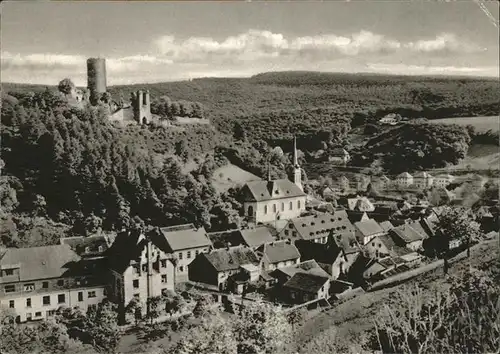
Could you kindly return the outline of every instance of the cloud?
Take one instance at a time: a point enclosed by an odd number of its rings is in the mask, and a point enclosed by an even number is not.
[[[474,44],[461,41],[458,40],[454,34],[448,34],[444,33],[437,36],[434,39],[420,40],[414,42],[410,42],[405,45],[405,47],[412,51],[423,53],[475,53],[486,50],[485,48],[482,48]]]
[[[287,38],[282,34],[259,30],[250,30],[244,33],[234,36],[230,36],[220,41],[207,37],[193,37],[183,40],[178,40],[172,35],[162,36],[154,41],[160,55],[176,61],[189,62],[196,62],[215,59],[243,61],[282,57],[301,58],[305,56],[320,59],[347,57],[363,55],[385,55],[393,53],[412,53],[417,52],[422,54],[463,53],[471,53],[483,50],[472,44],[461,41],[451,34],[442,34],[430,39],[424,39],[413,42],[403,42],[364,30],[347,36],[332,34]]]
[[[208,37],[194,37],[179,39],[170,35],[162,36],[154,40],[152,50],[141,54],[118,57],[106,57],[109,84],[141,82],[169,81],[204,76],[249,76],[260,72],[286,70],[309,70],[351,72],[382,72],[406,74],[457,74],[494,76],[498,72],[486,66],[499,59],[483,55],[483,49],[451,34],[439,34],[432,38],[424,38],[406,42],[364,30],[350,34],[334,34],[328,33],[310,36],[298,36],[292,37],[270,31],[253,29],[239,34],[219,39]],[[32,53],[25,55],[3,52],[1,56],[1,71],[3,81],[42,83],[53,84],[65,77],[71,77],[78,85],[86,85],[86,56],[49,53]]]

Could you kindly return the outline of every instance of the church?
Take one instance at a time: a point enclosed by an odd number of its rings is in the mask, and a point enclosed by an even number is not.
[[[293,150],[293,182],[287,179],[271,180],[269,175],[267,180],[247,182],[243,188],[243,193],[244,197],[243,202],[245,216],[252,222],[257,223],[265,223],[274,222],[277,220],[286,220],[298,217],[306,209],[306,195],[303,190],[302,181],[302,172],[298,160],[296,144],[296,140],[294,137]]]

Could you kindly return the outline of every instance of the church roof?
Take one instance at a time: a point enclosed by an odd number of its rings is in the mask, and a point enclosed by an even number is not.
[[[305,196],[305,193],[296,185],[292,182],[287,179],[278,179],[280,180],[262,181],[256,181],[248,182],[246,185],[254,201],[259,201],[272,200],[286,198],[298,197]]]

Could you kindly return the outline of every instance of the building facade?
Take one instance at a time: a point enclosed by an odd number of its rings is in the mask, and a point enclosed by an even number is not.
[[[413,180],[413,176],[411,175],[407,172],[404,172],[396,176],[395,180],[395,184],[400,187],[406,188],[410,186],[414,183]]]
[[[90,308],[97,305],[106,298],[107,274],[103,274],[100,269],[102,265],[89,261],[85,262],[67,245],[48,246],[16,249],[10,247],[0,257],[0,304],[15,311],[18,322],[51,318],[60,307],[78,308],[85,312]]]
[[[425,189],[430,188],[433,184],[434,180],[433,176],[432,176],[426,172],[422,171],[423,172],[419,172],[413,176],[413,183],[417,188],[421,189]]]

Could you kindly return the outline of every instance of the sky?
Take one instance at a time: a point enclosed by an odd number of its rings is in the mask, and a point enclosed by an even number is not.
[[[284,1],[268,2],[206,1],[96,2],[37,1],[4,1],[1,5],[1,81],[38,84],[57,84],[62,78],[69,77],[78,85],[86,86],[86,58],[91,57],[106,57],[108,85],[172,81],[203,77],[246,77],[267,71],[301,70],[333,72],[369,72],[414,75],[463,75],[499,77],[499,33],[479,6],[471,1],[440,2],[408,1]],[[485,4],[495,18],[499,18],[498,2]]]

